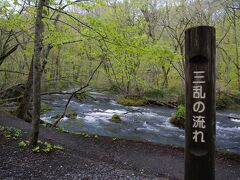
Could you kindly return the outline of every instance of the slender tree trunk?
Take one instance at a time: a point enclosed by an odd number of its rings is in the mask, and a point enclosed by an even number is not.
[[[40,64],[41,56],[41,52],[43,47],[42,40],[42,36],[44,29],[44,25],[42,21],[43,7],[46,1],[44,0],[39,0],[37,8],[37,13],[35,25],[35,34],[34,49],[33,68],[33,110],[32,127],[30,139],[30,142],[33,146],[37,144],[38,136],[39,132],[40,112],[40,103],[41,75],[41,62]]]
[[[59,45],[57,49],[56,64],[56,73],[55,80],[59,81],[60,79],[60,67],[61,69],[60,64],[60,57],[61,45]]]
[[[21,118],[19,119],[24,119],[25,121],[30,122],[32,121],[32,114],[30,110],[33,108],[30,108],[32,104],[33,80],[33,64],[34,54],[33,56],[29,72],[28,77],[28,79],[25,86],[26,88],[24,92],[23,98],[22,101],[21,101],[17,111],[17,117]],[[53,46],[50,44],[49,43],[43,52],[42,52],[40,52],[39,57],[40,57],[42,53],[43,59],[43,61],[42,68],[38,69],[40,70],[40,77],[42,77],[44,68],[45,68],[50,51],[51,50]],[[44,4],[48,4],[48,0],[44,0]],[[42,13],[48,14],[44,11]],[[42,46],[41,51],[42,51],[43,47]],[[55,26],[57,25],[55,24],[54,24]],[[59,17],[58,15],[57,17]],[[42,25],[43,27],[43,24]]]
[[[17,111],[17,117],[21,119],[23,119],[28,122],[31,122],[31,117],[30,115],[29,117],[27,112],[28,112],[31,106],[32,91],[33,77],[33,57],[31,63],[31,64],[29,72],[29,74],[27,82],[25,86],[24,94],[23,95],[23,99],[21,101]]]
[[[164,79],[162,83],[162,86],[167,88],[168,86],[168,76],[170,69],[171,68],[167,68],[167,70],[165,66],[162,66],[163,73]]]
[[[234,24],[233,22],[234,26],[234,33],[235,49],[236,53],[235,60],[236,58],[235,63],[235,64],[237,71],[238,86],[238,90],[240,90],[240,67],[239,62],[238,47],[237,35],[236,24],[236,13],[235,11],[237,10],[234,10],[234,18],[233,16],[234,20],[233,18]]]

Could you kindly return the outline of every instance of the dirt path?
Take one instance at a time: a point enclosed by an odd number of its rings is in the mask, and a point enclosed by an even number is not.
[[[124,140],[119,140],[113,141],[112,138],[102,137],[96,138],[87,138],[77,135],[63,133],[50,128],[41,127],[40,132],[40,139],[45,140],[54,144],[62,144],[65,150],[61,152],[54,152],[50,154],[35,154],[28,150],[23,150],[17,147],[17,142],[6,140],[0,136],[0,179],[183,179],[184,171],[184,154],[182,149],[150,143],[137,142]],[[216,161],[216,180],[240,180],[240,159],[234,160],[218,157]],[[30,124],[4,113],[0,113],[0,125],[14,127],[21,129],[25,132],[29,132]],[[22,138],[27,138],[29,133],[25,133]]]

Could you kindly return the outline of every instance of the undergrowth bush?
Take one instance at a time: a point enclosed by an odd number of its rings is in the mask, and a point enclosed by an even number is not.
[[[170,119],[170,123],[171,123],[176,126],[182,128],[184,128],[185,124],[185,109],[184,105],[179,105],[177,111]]]

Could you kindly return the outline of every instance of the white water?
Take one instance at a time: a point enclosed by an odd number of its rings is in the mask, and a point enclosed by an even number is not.
[[[68,110],[76,112],[78,114],[76,119],[70,119],[64,116],[59,125],[63,127],[64,129],[74,131],[86,131],[93,134],[115,137],[145,141],[150,141],[158,143],[184,146],[184,130],[174,126],[168,120],[175,111],[174,109],[163,107],[150,106],[140,107],[128,107],[117,104],[113,98],[103,94],[103,93],[92,92],[91,95],[98,100],[96,101],[81,103],[74,99],[71,102]],[[222,112],[217,112],[216,133],[217,148],[240,153],[240,117],[240,112],[234,112],[220,111]],[[51,122],[56,121],[50,117],[62,112],[67,100],[67,96],[44,96],[43,100],[48,105],[53,107],[53,111],[48,112],[41,117],[44,121]],[[113,123],[111,120],[113,114],[117,114],[121,117],[122,121],[121,123]]]

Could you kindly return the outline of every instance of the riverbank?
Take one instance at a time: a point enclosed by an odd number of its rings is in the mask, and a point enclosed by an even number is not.
[[[1,157],[0,168],[1,179],[11,178],[26,179],[78,179],[82,178],[91,179],[174,179],[183,179],[184,171],[184,154],[182,149],[150,143],[122,140],[115,140],[106,137],[90,138],[83,137],[78,135],[62,133],[54,129],[49,129],[41,126],[40,131],[40,139],[55,144],[60,144],[64,147],[64,151],[58,151],[47,154],[34,153],[26,149],[21,149],[17,147],[17,142],[12,140],[7,140],[0,136],[0,144],[1,148],[0,157]],[[216,162],[216,179],[222,180],[229,179],[235,180],[240,179],[240,159],[234,160],[224,156],[218,156]],[[0,125],[5,126],[19,128],[25,132],[21,138],[26,140],[31,125],[4,113],[0,113]]]

